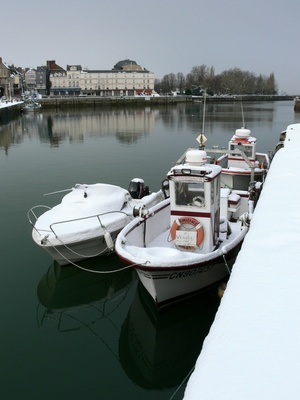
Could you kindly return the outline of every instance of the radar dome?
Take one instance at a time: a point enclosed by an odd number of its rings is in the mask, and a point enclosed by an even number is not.
[[[203,150],[189,150],[186,154],[186,162],[190,164],[196,164],[201,165],[207,163],[207,155],[205,151]]]
[[[244,139],[249,137],[250,135],[251,137],[251,131],[248,129],[244,128],[240,128],[235,131],[235,136],[238,138],[244,138]]]

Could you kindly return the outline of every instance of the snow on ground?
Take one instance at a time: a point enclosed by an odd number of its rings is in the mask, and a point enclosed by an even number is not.
[[[300,123],[288,126],[284,148],[275,155],[251,223],[251,227],[236,261],[225,293],[211,329],[205,341],[194,371],[189,379],[183,400],[291,400],[300,398],[300,214],[299,210],[300,132]]]

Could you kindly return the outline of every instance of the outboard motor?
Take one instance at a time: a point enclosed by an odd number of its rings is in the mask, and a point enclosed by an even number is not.
[[[133,199],[140,199],[146,195],[150,194],[149,193],[149,188],[144,184],[144,180],[139,178],[135,178],[131,180],[128,190]]]

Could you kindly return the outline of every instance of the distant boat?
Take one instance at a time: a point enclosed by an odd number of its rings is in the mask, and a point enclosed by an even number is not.
[[[118,186],[101,183],[91,184],[77,184],[71,189],[64,190],[70,192],[62,198],[61,203],[52,208],[40,205],[32,207],[28,212],[28,219],[33,228],[32,233],[32,238],[37,245],[46,251],[61,265],[73,263],[110,252],[114,249],[114,241],[119,231],[136,216],[143,212],[143,207],[151,207],[166,198],[164,192],[160,190],[151,194],[141,178],[136,178],[131,181],[128,191]]]
[[[188,149],[167,175],[170,197],[150,209],[148,214],[137,218],[130,223],[119,233],[115,245],[116,252],[121,260],[127,265],[131,265],[135,268],[142,283],[157,305],[161,306],[200,291],[214,284],[228,276],[230,267],[233,263],[248,230],[253,208],[253,200],[247,201],[237,194],[226,188],[221,188],[221,166],[207,162],[207,155],[204,150],[196,149]]]
[[[149,92],[144,90],[140,93],[135,95],[135,97],[143,97],[147,98],[156,97],[161,97],[158,93],[154,91],[150,92],[149,90]]]
[[[24,101],[23,111],[26,112],[33,112],[40,111],[41,107],[42,108],[41,104],[36,101],[33,97],[28,97],[30,98],[26,98]]]
[[[294,103],[294,111],[298,112],[299,110],[300,112],[300,99],[298,95],[296,98],[295,96]]]

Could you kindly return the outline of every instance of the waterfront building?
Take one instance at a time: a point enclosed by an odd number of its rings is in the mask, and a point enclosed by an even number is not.
[[[135,61],[126,59],[118,62],[112,70],[94,70],[84,69],[79,65],[67,65],[66,70],[62,69],[49,69],[50,77],[50,95],[84,95],[107,96],[134,96],[142,94],[151,94],[154,90],[154,74],[138,65]]]
[[[0,56],[0,97],[4,96],[8,99],[12,99],[16,96],[19,97],[23,91],[24,77],[22,68],[18,68],[13,65],[8,66],[3,62]]]
[[[81,65],[67,65],[66,69],[61,67],[53,60],[47,61],[45,66],[39,66],[35,69],[26,69],[25,71],[19,68],[17,69],[5,65],[0,57],[0,97],[5,96],[9,98],[15,95],[21,96],[24,90],[31,92],[37,92],[42,95],[65,96],[77,96],[81,95],[85,96],[90,95],[107,97],[116,96],[127,96],[150,95],[154,92],[154,73],[147,70],[139,65],[135,61],[127,59],[117,62],[111,70],[95,70],[83,69]]]
[[[48,95],[49,93],[49,88],[50,84],[49,77],[49,71],[47,67],[45,66],[38,66],[36,70],[36,88],[38,93],[42,95]]]
[[[36,69],[31,68],[26,70],[24,75],[25,85],[25,90],[31,92],[37,91],[36,90]]]
[[[0,97],[4,96],[8,98],[10,97],[10,71],[8,67],[4,64],[1,57],[0,58]]]

